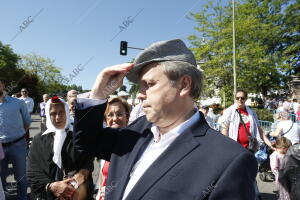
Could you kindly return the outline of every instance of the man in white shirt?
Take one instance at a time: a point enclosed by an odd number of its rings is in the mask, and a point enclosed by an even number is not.
[[[78,93],[76,90],[70,90],[69,92],[68,90],[67,97],[67,103],[68,103],[72,122],[74,121],[74,102],[76,101]]]
[[[46,115],[45,110],[46,104],[49,99],[49,95],[48,94],[44,94],[43,97],[43,102],[40,103],[40,108],[41,124],[41,132],[44,132],[46,129]]]
[[[257,164],[253,155],[232,140],[226,137],[209,127],[202,113],[194,107],[194,100],[200,96],[203,76],[196,66],[196,61],[192,53],[180,39],[157,42],[151,45],[139,54],[134,64],[121,64],[106,68],[98,75],[88,99],[77,98],[75,117],[75,131],[74,138],[75,148],[80,151],[87,151],[91,154],[103,159],[111,161],[105,194],[105,200],[143,200],[170,199],[175,200],[212,199],[232,200],[236,199],[254,200],[254,182],[257,169]],[[132,82],[139,83],[140,87],[138,97],[142,102],[143,109],[145,116],[139,118],[126,128],[122,129],[104,128],[101,123],[106,106],[106,98],[120,86],[125,75]]]
[[[299,103],[298,103],[297,99],[293,99],[293,100],[292,104],[294,113],[297,113],[299,107]]]
[[[291,105],[290,100],[286,99],[285,100],[283,103],[283,105],[282,105],[285,111],[290,112],[291,108]]]
[[[300,105],[297,101],[297,99],[293,99],[291,105],[292,114],[291,119],[292,117],[292,121],[296,122],[297,120],[296,116],[298,111],[299,105]]]
[[[199,110],[202,112],[207,122],[211,128],[215,128],[215,123],[211,117],[210,115],[209,117],[209,109],[211,109],[207,106],[201,106]]]
[[[34,107],[34,103],[33,99],[28,96],[28,90],[26,88],[22,88],[21,91],[21,97],[18,99],[25,101],[25,103],[27,107],[29,114],[31,115],[33,111]],[[27,144],[29,147],[30,135],[29,129],[27,129],[25,134],[25,138],[27,142]]]
[[[25,101],[25,103],[27,106],[28,111],[31,115],[32,114],[34,106],[34,102],[33,99],[28,96],[28,90],[26,88],[22,88],[21,91],[21,97],[18,99]]]

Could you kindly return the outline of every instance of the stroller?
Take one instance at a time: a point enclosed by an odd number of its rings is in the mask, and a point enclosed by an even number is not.
[[[258,169],[259,177],[261,181],[266,182],[271,182],[275,181],[275,177],[271,170],[270,163],[270,156],[272,152],[272,149],[265,144],[262,144],[259,149],[255,154],[256,160],[257,158],[259,168]],[[269,137],[270,141],[274,141],[274,138],[270,137],[269,133],[265,136]]]

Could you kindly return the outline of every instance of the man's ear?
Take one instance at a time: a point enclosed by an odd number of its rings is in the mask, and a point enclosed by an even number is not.
[[[191,76],[185,75],[181,77],[180,80],[180,96],[183,96],[190,95],[192,82],[192,78],[190,77]]]

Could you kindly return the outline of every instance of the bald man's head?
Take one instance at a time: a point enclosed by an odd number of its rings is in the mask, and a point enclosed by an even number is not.
[[[70,90],[71,91],[68,91],[67,96],[68,102],[71,98],[75,98],[73,97],[77,98],[77,96],[78,92],[75,90]]]

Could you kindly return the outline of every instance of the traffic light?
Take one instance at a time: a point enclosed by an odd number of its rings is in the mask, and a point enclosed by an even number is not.
[[[128,45],[127,41],[121,41],[120,46],[120,55],[127,55],[127,43]]]

